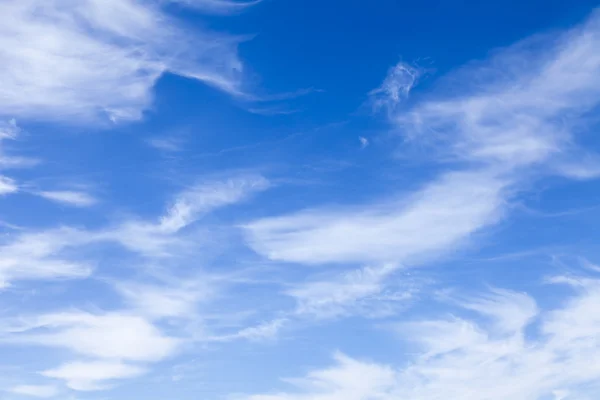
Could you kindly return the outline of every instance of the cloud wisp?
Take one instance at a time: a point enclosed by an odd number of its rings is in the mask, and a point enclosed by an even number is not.
[[[7,0],[0,5],[0,12],[5,17],[0,32],[0,79],[4,82],[0,91],[0,113],[11,117],[53,120],[70,123],[78,123],[107,117],[115,121],[139,119],[144,111],[151,105],[153,86],[163,73],[168,72],[198,80],[234,95],[241,93],[241,77],[242,65],[236,54],[237,39],[226,35],[197,30],[186,26],[165,11],[162,2],[123,0],[46,1],[34,0]],[[197,2],[218,7],[233,6],[234,2]]]
[[[147,372],[151,364],[168,359],[177,353],[184,344],[198,340],[202,335],[193,324],[201,320],[197,308],[198,304],[212,298],[219,289],[217,278],[199,268],[195,268],[196,277],[178,270],[176,265],[183,260],[189,265],[203,249],[197,241],[189,241],[187,235],[203,216],[218,209],[244,201],[252,195],[269,187],[269,182],[261,176],[240,175],[221,181],[205,181],[189,187],[176,195],[163,216],[153,221],[134,220],[124,221],[114,226],[93,230],[77,229],[65,227],[41,232],[26,231],[17,233],[0,246],[0,290],[19,282],[56,279],[81,279],[89,277],[98,265],[87,257],[86,249],[96,246],[116,246],[141,267],[137,279],[105,279],[121,302],[120,306],[94,310],[74,309],[0,319],[0,344],[15,346],[34,346],[67,350],[76,357],[54,368],[43,370],[40,375],[50,378],[63,380],[69,388],[79,391],[103,390],[113,386],[120,380],[139,376]],[[236,338],[244,339],[264,334],[250,330]],[[171,328],[175,322],[179,328],[175,334]]]
[[[142,257],[151,258],[162,258],[185,253],[184,248],[195,247],[194,243],[189,243],[180,231],[196,222],[204,215],[216,209],[243,201],[253,194],[268,188],[269,182],[261,176],[238,176],[222,182],[206,182],[194,185],[180,193],[174,200],[164,215],[156,221],[148,221],[135,219],[125,220],[114,226],[95,230],[88,230],[65,227],[41,231],[26,231],[0,241],[0,282],[7,286],[11,281],[62,278],[79,278],[88,276],[92,271],[92,263],[82,261],[78,258],[71,259],[68,255],[70,249],[83,249],[87,246],[102,243],[115,244]],[[70,204],[80,205],[82,198],[70,194],[53,200],[66,202]]]
[[[335,357],[335,364],[325,369],[314,370],[303,378],[286,380],[296,386],[296,390],[241,397],[250,400],[340,400],[374,398],[383,400],[408,399],[431,400],[445,398],[472,400],[486,399],[491,400],[511,399],[524,400],[563,399],[592,399],[597,392],[600,369],[592,361],[600,356],[600,345],[597,334],[600,330],[599,321],[592,309],[600,299],[600,281],[596,278],[576,279],[575,294],[557,309],[539,309],[534,299],[526,294],[497,289],[480,297],[456,301],[461,307],[454,311],[465,316],[450,316],[439,319],[414,321],[397,325],[396,330],[418,350],[418,355],[408,362],[390,365],[361,361],[339,353]],[[533,338],[530,333],[533,328],[537,333]],[[473,311],[477,316],[465,317]]]
[[[414,146],[428,150],[426,163],[443,171],[412,194],[402,192],[395,197],[373,203],[334,208],[316,208],[253,221],[245,226],[249,246],[269,260],[312,265],[342,264],[401,265],[419,265],[467,244],[474,234],[500,221],[507,213],[510,203],[538,176],[557,175],[574,179],[597,177],[598,166],[597,157],[576,145],[577,136],[589,113],[600,103],[600,18],[596,12],[586,23],[557,37],[528,40],[498,52],[490,60],[467,67],[452,76],[453,90],[448,94],[441,86],[412,105],[401,105],[419,77],[418,73],[402,63],[391,69],[382,86],[372,93],[374,105],[386,107],[392,128],[403,135],[407,150]],[[290,293],[314,293],[318,297],[319,291],[302,287]],[[340,275],[335,286],[342,288],[345,277]],[[362,295],[357,292],[356,297],[349,296],[348,302],[354,302]],[[308,285],[318,287],[326,283],[309,281]],[[318,303],[325,299],[314,298],[314,304]]]
[[[37,195],[48,200],[62,204],[69,205],[76,207],[88,207],[92,206],[96,204],[98,200],[91,195],[87,193],[79,191],[65,190],[58,191],[42,191],[35,193]]]
[[[192,7],[205,12],[225,15],[238,13],[261,2],[262,0],[247,1],[225,0],[169,0],[175,3],[183,4],[189,7]]]
[[[152,386],[198,367],[199,351],[206,351],[211,362],[205,372],[203,394],[228,389],[244,372],[239,361],[263,360],[268,374],[338,348],[332,365],[286,381],[293,386],[264,394],[240,395],[241,400],[587,400],[600,391],[600,270],[587,264],[588,272],[567,276],[567,273],[544,282],[545,291],[515,292],[508,284],[475,292],[464,287],[478,282],[461,266],[458,254],[480,247],[491,228],[504,229],[515,204],[546,182],[572,182],[600,177],[600,157],[579,139],[596,123],[600,107],[600,12],[569,31],[535,37],[494,52],[486,60],[469,64],[419,91],[424,71],[402,62],[390,68],[379,86],[364,96],[388,128],[385,138],[375,138],[380,121],[342,124],[347,136],[325,129],[309,136],[285,131],[317,123],[344,109],[327,108],[330,103],[305,102],[320,113],[286,125],[285,110],[274,104],[318,91],[310,89],[262,97],[245,91],[243,67],[236,50],[242,38],[206,30],[200,22],[223,26],[221,15],[234,15],[261,1],[237,0],[0,0],[0,196],[13,225],[0,221],[0,294],[8,300],[0,307],[0,346],[17,367],[5,376],[2,364],[0,390],[8,396],[51,398],[112,389],[134,378],[135,388],[154,394]],[[105,142],[109,155],[99,153],[72,178],[84,184],[60,181],[55,176],[40,176],[37,170],[16,170],[42,161],[12,154],[24,134],[13,117],[25,127],[50,131],[72,123],[77,129],[139,119],[152,107],[154,87],[165,73],[195,80],[229,94],[247,110],[282,116],[273,125],[258,115],[238,116],[232,109],[207,100],[208,108],[192,116],[205,123],[201,141],[167,127],[191,111],[172,103],[151,128],[173,133],[153,138],[123,139],[119,134]],[[56,173],[98,151],[97,141],[76,143],[77,154],[57,155],[43,175]],[[323,173],[311,161],[350,153],[357,163],[346,169]],[[139,191],[156,174],[189,183],[172,195],[162,192],[166,182]],[[253,172],[218,171],[259,161],[261,164],[245,171],[272,170],[273,181]],[[168,77],[161,89],[205,99]],[[341,204],[320,203],[334,189],[347,196]],[[410,159],[423,168],[405,168],[382,155]],[[386,334],[398,339],[397,352],[376,340]],[[297,192],[291,186],[318,176],[318,184]],[[512,254],[518,238],[493,243]],[[460,274],[460,288],[447,288],[442,279]],[[420,316],[404,312],[427,295]],[[451,267],[434,270],[422,268],[452,259]],[[213,385],[212,378],[227,376],[227,389]],[[214,161],[212,155],[233,155],[237,150],[258,150]],[[380,329],[374,338],[348,334],[348,327],[360,334]],[[161,151],[140,153],[140,141]],[[375,359],[353,358],[370,348]],[[224,137],[229,127],[248,131]],[[256,348],[262,340],[282,348]],[[328,179],[339,179],[340,186],[325,188]],[[191,386],[177,386],[184,394],[194,396]],[[136,210],[125,215],[116,207],[126,206]],[[287,335],[292,329],[307,328],[301,335]],[[251,376],[254,393],[262,380]],[[479,271],[473,276],[491,275],[499,271]],[[189,175],[202,170],[207,179]],[[38,148],[57,142],[40,140]],[[562,240],[564,232],[547,232]],[[439,291],[427,291],[429,286],[445,287]]]
[[[11,388],[10,392],[19,395],[32,397],[43,398],[50,398],[54,397],[58,395],[59,391],[55,386],[45,385],[19,385]]]
[[[384,109],[391,113],[397,111],[397,107],[403,103],[409,97],[410,93],[417,84],[422,76],[424,71],[417,67],[403,62],[400,62],[388,71],[388,75],[380,86],[369,93],[372,104],[375,110]]]

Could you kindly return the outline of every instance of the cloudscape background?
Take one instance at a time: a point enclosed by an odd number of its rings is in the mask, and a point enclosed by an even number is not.
[[[600,12],[593,1],[489,2],[446,0],[365,2],[326,0],[0,0],[0,400],[47,399],[404,400],[592,400],[600,397],[600,235],[600,141]]]

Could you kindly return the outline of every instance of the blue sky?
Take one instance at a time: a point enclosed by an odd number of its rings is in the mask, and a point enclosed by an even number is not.
[[[600,15],[592,1],[492,2],[429,0],[418,3],[398,1],[268,0],[243,3],[231,0],[0,0],[0,400],[35,398],[63,399],[406,400],[588,400],[600,396],[600,317],[600,255],[597,244],[600,203],[598,138],[600,93]]]

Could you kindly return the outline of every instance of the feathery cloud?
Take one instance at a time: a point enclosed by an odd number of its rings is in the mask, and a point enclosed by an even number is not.
[[[16,192],[20,189],[19,188],[14,180],[8,177],[4,176],[0,176],[0,195],[10,194]]]
[[[405,262],[455,248],[463,240],[477,230],[496,221],[502,213],[503,195],[508,183],[486,171],[448,173],[437,181],[426,186],[422,190],[404,198],[389,202],[334,210],[310,210],[287,216],[267,218],[253,222],[245,226],[250,246],[259,253],[273,260],[310,264],[335,263]]]
[[[97,199],[91,195],[87,193],[78,191],[70,191],[44,191],[36,192],[35,194],[41,197],[51,201],[67,205],[78,207],[88,207],[92,206],[97,203]]]
[[[156,138],[151,138],[146,141],[148,145],[158,150],[168,152],[178,152],[182,150],[182,142],[179,138],[171,137],[154,137]]]
[[[88,263],[77,260],[72,260],[65,256],[63,252],[71,248],[87,244],[91,239],[89,235],[74,229],[63,228],[41,232],[24,232],[0,242],[0,288],[15,280],[59,279],[63,278],[83,278],[89,276],[93,267]]]
[[[599,389],[600,369],[592,361],[600,356],[599,321],[592,309],[600,299],[600,280],[585,279],[584,285],[572,288],[577,292],[557,309],[539,310],[533,299],[525,294],[508,291],[494,291],[479,298],[461,301],[462,309],[478,312],[478,317],[465,318],[455,317],[399,324],[398,330],[410,342],[417,346],[418,354],[408,363],[403,362],[396,366],[360,361],[341,354],[335,356],[336,363],[329,368],[313,371],[303,378],[287,381],[297,385],[296,391],[242,397],[251,400],[305,400],[318,398],[324,400],[377,398],[382,400],[406,398],[424,400],[445,398],[477,400],[481,399],[498,400],[510,398],[520,400],[565,399],[593,399]]]
[[[160,2],[141,2],[130,0],[93,0],[73,1],[7,0],[0,5],[0,13],[4,16],[0,34],[0,78],[3,83],[0,93],[0,113],[11,117],[53,120],[75,123],[107,117],[115,121],[138,119],[151,103],[153,86],[163,73],[169,72],[201,81],[232,94],[240,93],[241,64],[236,53],[237,39],[223,34],[218,34],[192,29],[165,12]]]
[[[160,229],[169,232],[175,232],[185,227],[196,220],[203,214],[218,208],[241,201],[253,193],[267,189],[270,183],[264,178],[260,176],[241,176],[237,178],[232,178],[224,182],[210,182],[192,187],[180,194],[169,209],[166,215],[161,218],[160,225]]]
[[[34,346],[67,350],[81,358],[44,371],[41,375],[62,380],[73,390],[87,391],[107,389],[116,380],[143,375],[152,363],[160,362],[174,355],[184,343],[193,341],[202,336],[193,325],[199,321],[197,307],[201,302],[212,298],[219,289],[218,284],[209,273],[198,277],[181,277],[170,262],[163,273],[154,274],[149,271],[136,281],[108,280],[122,301],[122,306],[105,310],[86,311],[75,309],[0,319],[0,344],[15,346]],[[101,245],[116,245],[134,260],[160,266],[164,258],[189,260],[203,249],[198,243],[187,240],[185,228],[189,228],[207,213],[245,200],[254,193],[268,188],[269,182],[261,176],[238,175],[222,181],[207,181],[193,186],[176,195],[162,217],[151,220],[125,220],[112,227],[93,229],[82,229],[63,228],[38,232],[23,231],[7,238],[0,248],[0,281],[5,287],[15,281],[66,278],[75,279],[88,277],[92,270],[86,252],[86,248]],[[265,327],[244,331],[229,340],[267,336],[270,328]],[[177,334],[170,334],[164,325],[167,321],[180,327]]]
[[[39,161],[33,158],[18,156],[7,154],[6,143],[7,140],[16,140],[21,132],[21,130],[14,118],[6,121],[0,120],[0,169],[30,167],[39,163]]]
[[[419,265],[465,244],[476,233],[500,221],[512,200],[538,176],[557,175],[578,179],[595,177],[600,169],[595,158],[576,144],[577,127],[584,125],[589,112],[597,107],[600,101],[600,16],[597,12],[584,24],[555,38],[531,39],[498,52],[490,60],[468,67],[453,75],[451,93],[439,89],[407,108],[396,107],[408,94],[418,78],[419,72],[402,63],[391,69],[382,86],[371,93],[375,106],[386,106],[391,126],[404,135],[406,148],[415,145],[428,150],[428,163],[441,170],[439,176],[412,194],[401,194],[391,199],[336,209],[317,208],[253,221],[244,227],[249,246],[258,253],[274,261],[316,265],[329,263]],[[339,275],[329,282],[310,283],[309,287],[337,287],[349,304],[356,303],[361,297],[382,291],[385,283],[366,280],[361,287],[355,281],[347,282],[348,290],[342,289],[347,275]],[[299,288],[300,304],[328,304],[331,295],[322,291]],[[312,293],[316,298],[307,301],[305,293]],[[364,292],[351,289],[357,287],[370,288]]]
[[[157,327],[143,317],[128,312],[92,313],[80,311],[72,311],[59,313],[41,315],[30,318],[21,318],[5,328],[5,332],[0,337],[0,342],[20,346],[35,346],[65,349],[85,358],[89,361],[73,361],[42,372],[43,376],[64,380],[72,390],[88,391],[105,389],[107,382],[141,375],[147,370],[142,366],[172,356],[182,342],[179,338],[167,336]]]
[[[385,108],[388,112],[393,112],[397,106],[407,99],[412,89],[415,87],[423,73],[420,69],[403,62],[400,62],[389,70],[387,75],[381,86],[371,91],[370,94],[371,100],[375,109]]]

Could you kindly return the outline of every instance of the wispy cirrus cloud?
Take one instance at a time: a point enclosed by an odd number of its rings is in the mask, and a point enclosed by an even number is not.
[[[497,400],[509,398],[522,400],[563,399],[592,399],[597,394],[600,371],[591,361],[599,356],[600,346],[597,335],[600,327],[591,310],[600,299],[600,281],[593,277],[580,280],[576,279],[575,294],[556,309],[539,309],[532,297],[522,293],[500,290],[458,301],[462,307],[452,312],[467,315],[466,310],[474,311],[479,316],[463,317],[454,315],[446,318],[416,321],[398,325],[396,330],[419,351],[409,362],[389,365],[357,360],[340,353],[335,356],[335,364],[325,369],[314,370],[303,378],[286,380],[296,386],[295,390],[240,397],[251,400],[305,400],[318,398],[325,400],[377,398],[382,400],[405,398],[428,400],[444,398]]]
[[[250,223],[245,227],[250,245],[258,252],[273,260],[309,264],[334,263],[370,263],[404,262],[433,253],[455,248],[458,243],[480,228],[496,221],[500,215],[503,202],[503,191],[507,189],[508,182],[485,171],[466,171],[446,174],[435,182],[428,184],[420,191],[403,198],[380,203],[345,208],[309,210],[286,216],[269,218]]]
[[[25,280],[83,278],[89,276],[93,268],[90,263],[75,259],[68,259],[64,254],[68,249],[90,243],[91,239],[86,233],[79,230],[66,228],[60,228],[41,232],[23,232],[13,237],[5,238],[0,245],[0,289],[14,281]]]
[[[598,177],[600,158],[577,142],[600,101],[600,25],[595,15],[587,23],[564,34],[529,40],[497,52],[485,61],[465,67],[429,92],[409,100],[424,72],[403,62],[391,68],[380,86],[369,93],[369,103],[382,113],[402,142],[397,152],[409,158],[416,147],[427,172],[418,171],[409,185],[359,203],[349,195],[346,205],[331,207],[315,204],[309,189],[290,201],[283,192],[238,214],[230,209],[269,189],[273,185],[261,175],[240,173],[220,179],[199,179],[182,188],[161,208],[163,192],[141,200],[121,175],[103,200],[103,207],[90,207],[100,200],[77,186],[35,187],[31,171],[5,172],[10,168],[29,166],[33,160],[12,156],[10,146],[20,134],[15,120],[0,124],[0,194],[34,195],[64,206],[89,207],[83,213],[61,207],[56,214],[70,222],[48,229],[54,215],[21,217],[0,236],[0,293],[9,301],[0,313],[0,344],[18,363],[21,351],[42,358],[23,367],[17,380],[2,380],[0,389],[15,396],[53,397],[107,389],[139,377],[142,390],[151,390],[156,377],[171,362],[184,366],[200,347],[212,350],[237,340],[248,341],[209,358],[222,360],[228,386],[237,391],[235,372],[225,364],[238,362],[239,351],[268,358],[254,343],[274,339],[296,326],[355,315],[376,319],[409,344],[412,353],[395,362],[364,361],[336,352],[333,365],[289,381],[294,389],[242,397],[250,400],[479,399],[563,400],[592,398],[600,389],[598,322],[594,311],[600,301],[600,283],[596,277],[557,277],[551,282],[566,284],[574,294],[561,303],[564,286],[548,306],[545,293],[537,301],[529,294],[499,288],[475,294],[463,288],[437,299],[424,291],[428,281],[409,268],[427,265],[477,244],[479,234],[509,217],[512,207],[540,176],[582,180]],[[200,14],[185,15],[184,9],[210,14],[235,14],[259,1],[207,0],[6,0],[0,6],[5,22],[0,32],[0,81],[0,116],[74,123],[139,119],[152,104],[153,88],[163,74],[170,73],[204,82],[250,103],[282,101],[313,92],[309,90],[264,97],[244,92],[243,69],[235,48],[241,39],[189,26]],[[305,343],[318,335],[319,345],[311,347],[311,352],[338,347],[347,322],[373,328],[372,321],[357,318],[320,330],[301,333]],[[428,308],[426,318],[395,319],[422,294],[452,314],[440,314]],[[380,140],[371,140],[373,131],[347,132],[364,151],[360,156],[378,162]],[[140,208],[131,214],[108,217],[103,212],[120,201],[120,194]],[[146,141],[159,150],[174,152],[183,148],[175,135]],[[248,109],[266,114],[283,113],[284,108],[268,104]],[[221,163],[189,164],[184,165],[214,171]],[[296,344],[280,342],[275,358]],[[342,347],[365,345],[345,337]],[[190,139],[190,150],[177,154],[177,162],[195,150]],[[125,159],[137,171],[137,156]],[[243,144],[228,149],[252,149],[257,146]],[[212,361],[203,373],[212,374]]]
[[[245,174],[221,180],[210,180],[192,185],[177,194],[161,216],[155,220],[140,220],[132,217],[120,223],[97,232],[98,240],[116,243],[133,252],[150,257],[164,257],[186,253],[186,249],[195,248],[195,244],[187,240],[184,230],[210,212],[248,199],[253,195],[269,188],[269,180],[259,175]]]
[[[16,120],[12,119],[8,120],[0,120],[0,171],[10,169],[35,166],[39,161],[35,159],[27,157],[15,156],[6,151],[6,142],[16,140],[21,132],[20,128],[17,124]],[[5,195],[19,192],[20,186],[18,182],[11,177],[0,174],[0,195]]]
[[[33,190],[28,183],[19,182],[11,177],[0,175],[0,194],[8,194],[20,192],[29,194],[43,198],[54,202],[77,207],[89,207],[97,203],[97,199],[90,194],[79,190]],[[16,156],[8,153],[5,144],[7,140],[15,141],[23,133],[16,120],[12,119],[7,121],[0,121],[0,170],[34,167],[42,161],[29,157]]]
[[[196,220],[205,213],[221,207],[241,201],[254,193],[265,190],[269,187],[269,181],[261,176],[241,176],[223,181],[209,182],[191,187],[181,193],[170,207],[166,215],[161,218],[160,223],[160,228],[166,231],[178,231]]]
[[[118,312],[98,314],[77,311],[42,315],[29,319],[23,319],[21,323],[8,329],[14,334],[9,340],[17,344],[32,344],[69,349],[78,355],[102,359],[147,362],[159,360],[172,353],[177,348],[178,339],[164,336],[158,329],[141,317]],[[40,332],[40,328],[46,329]]]
[[[3,317],[0,321],[0,345],[65,349],[76,357],[58,366],[40,372],[45,377],[63,380],[70,389],[81,391],[104,390],[121,380],[139,376],[147,372],[152,364],[169,359],[185,344],[200,340],[212,340],[194,324],[202,320],[197,305],[212,299],[220,289],[218,277],[202,272],[201,265],[196,268],[196,277],[177,269],[176,264],[183,261],[188,267],[202,251],[201,243],[188,240],[186,231],[208,213],[246,200],[252,195],[269,187],[269,183],[264,177],[245,174],[218,181],[204,181],[190,186],[175,196],[163,215],[151,220],[124,220],[113,226],[95,229],[76,229],[66,227],[38,232],[28,231],[18,232],[6,239],[0,248],[0,289],[17,282],[56,279],[83,279],[89,277],[97,263],[87,256],[86,250],[95,246],[115,246],[141,266],[136,280],[118,279],[105,279],[120,304],[109,308],[97,308],[92,311],[71,308],[54,312]],[[245,331],[230,340],[256,337],[269,334],[265,328]],[[178,329],[176,334],[168,327],[176,321]]]
[[[202,11],[218,14],[230,14],[240,12],[248,8],[261,2],[262,0],[247,1],[225,0],[167,0],[175,3],[179,3],[191,7],[196,8]]]
[[[138,377],[146,372],[143,368],[114,361],[82,361],[66,363],[56,368],[41,372],[45,377],[65,380],[68,387],[73,390],[86,392],[109,389],[119,380]]]
[[[328,278],[320,278],[296,285],[285,293],[297,300],[297,306],[293,313],[295,318],[310,317],[320,319],[337,318],[357,314],[375,318],[387,317],[394,315],[411,302],[424,284],[417,279],[408,276],[404,276],[390,283],[393,274],[401,268],[393,263],[375,267],[365,267],[334,275]]]
[[[158,150],[168,152],[180,152],[183,148],[183,143],[180,138],[172,137],[154,137],[146,141],[148,145]]]
[[[98,200],[91,195],[87,193],[79,191],[63,190],[58,191],[44,191],[36,192],[35,194],[41,197],[51,201],[67,205],[78,207],[88,207],[92,206],[96,204]]]
[[[294,215],[264,219],[246,226],[250,247],[273,260],[314,265],[331,263],[346,264],[366,263],[370,266],[331,276],[324,280],[320,278],[303,283],[296,283],[294,289],[285,292],[297,300],[297,313],[320,317],[334,317],[356,313],[363,315],[386,315],[385,307],[380,307],[377,313],[370,304],[395,304],[392,309],[411,300],[418,289],[416,280],[406,279],[391,294],[383,292],[391,277],[406,265],[419,265],[469,244],[469,237],[480,230],[497,222],[505,212],[505,197],[510,188],[510,181],[485,171],[467,171],[445,174],[436,182],[431,183],[407,198],[383,203],[345,209],[304,211]]]
[[[14,180],[8,177],[4,176],[0,176],[0,195],[4,195],[14,193],[18,191],[20,189]]]
[[[403,151],[418,146],[426,157],[425,163],[441,170],[437,178],[425,183],[415,192],[369,203],[332,209],[318,208],[253,221],[245,226],[248,244],[258,253],[274,261],[314,265],[334,263],[363,263],[381,265],[388,263],[418,265],[466,244],[474,234],[500,221],[507,213],[509,204],[539,176],[556,175],[577,179],[597,177],[596,157],[578,146],[576,138],[590,111],[595,109],[600,101],[600,19],[597,13],[581,26],[557,36],[531,39],[497,52],[487,61],[468,66],[451,76],[452,90],[447,91],[442,86],[412,105],[400,106],[419,78],[419,72],[402,63],[391,69],[382,86],[371,93],[375,107],[385,106],[393,129],[401,133],[404,139]],[[318,292],[300,287],[293,293],[315,293],[313,304],[327,303],[328,293],[322,299]],[[326,284],[342,288],[347,275],[343,274]],[[358,290],[355,296],[347,296],[347,302],[354,303],[364,295]],[[383,279],[377,288],[370,288],[369,295],[384,288]],[[320,285],[310,281],[309,286]],[[300,305],[307,300],[300,298]]]
[[[210,300],[218,290],[215,283],[208,276],[203,279],[184,279],[155,280],[151,282],[138,282],[120,281],[113,284],[116,290],[124,300],[127,305],[138,314],[153,320],[167,318],[189,318],[193,319],[196,313],[196,306],[204,300]]]
[[[369,93],[372,104],[375,109],[385,108],[390,112],[394,112],[397,106],[403,103],[409,96],[411,91],[418,83],[424,71],[416,66],[412,66],[404,62],[400,62],[388,71],[388,75],[380,86]]]
[[[142,375],[146,370],[143,366],[153,362],[160,361],[172,355],[181,343],[179,338],[167,335],[145,318],[126,311],[118,312],[93,313],[82,311],[68,311],[51,314],[45,314],[32,317],[23,317],[4,327],[0,342],[17,346],[47,347],[67,350],[72,353],[79,356],[81,360],[70,361],[55,368],[43,371],[41,375],[51,378],[62,379],[73,390],[87,391],[104,389],[115,380]]]
[[[24,0],[8,0],[0,5],[4,21],[0,30],[0,57],[3,61],[0,67],[0,78],[4,83],[0,91],[0,114],[12,117],[34,118],[75,123],[108,117],[115,121],[138,119],[151,103],[153,86],[163,73],[169,72],[201,81],[232,94],[240,93],[242,65],[236,54],[237,39],[226,35],[208,32],[188,27],[164,11],[161,2],[141,2],[129,0],[86,0],[79,2]],[[229,3],[213,1],[213,8]]]
[[[142,220],[131,218],[109,227],[90,230],[65,227],[40,231],[24,231],[0,241],[0,282],[7,284],[14,280],[27,280],[61,278],[79,278],[88,276],[92,270],[92,264],[78,257],[67,256],[68,251],[76,248],[82,251],[88,246],[101,243],[115,244],[139,256],[150,258],[161,258],[177,254],[186,248],[198,246],[194,243],[190,243],[180,231],[196,222],[204,215],[219,208],[234,204],[247,199],[253,194],[269,188],[269,182],[263,176],[244,175],[235,177],[222,181],[206,181],[191,186],[177,195],[164,214],[153,221]]]
[[[6,141],[16,140],[21,132],[21,130],[14,118],[6,121],[0,121],[0,169],[30,167],[39,163],[39,160],[29,157],[15,156],[7,152],[6,145]]]

